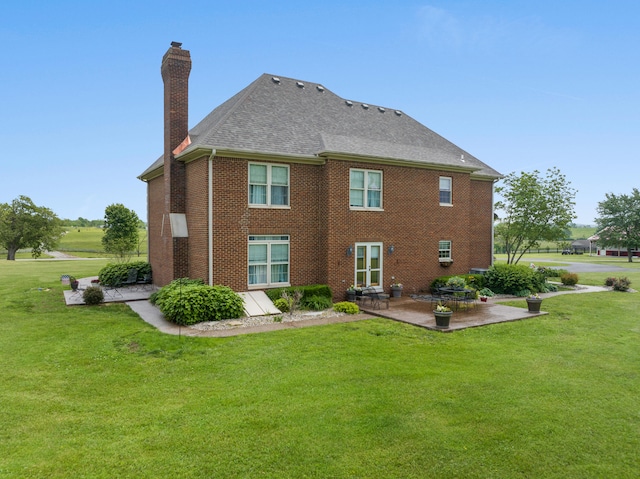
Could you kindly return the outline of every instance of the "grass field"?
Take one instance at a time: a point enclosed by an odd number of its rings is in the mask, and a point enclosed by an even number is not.
[[[640,367],[638,295],[616,292],[560,296],[544,300],[549,316],[444,334],[382,319],[227,338],[189,338],[164,335],[142,321],[127,306],[65,307],[59,275],[94,276],[106,260],[19,262],[0,261],[0,357],[3,367],[3,385],[0,389],[0,478],[175,478],[303,478],[636,478],[640,467]]]

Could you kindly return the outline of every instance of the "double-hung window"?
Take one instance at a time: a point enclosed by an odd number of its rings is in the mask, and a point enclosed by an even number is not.
[[[248,256],[248,286],[254,286],[289,285],[289,235],[249,235]]]
[[[448,177],[440,177],[439,182],[439,201],[441,205],[452,205],[452,178]]]
[[[253,206],[280,207],[285,206],[289,206],[289,167],[285,165],[277,165],[258,163],[249,163],[249,204]]]
[[[370,209],[382,209],[382,172],[373,170],[350,169],[350,207]]]
[[[439,242],[439,262],[452,262],[451,247],[451,240],[443,240]]]

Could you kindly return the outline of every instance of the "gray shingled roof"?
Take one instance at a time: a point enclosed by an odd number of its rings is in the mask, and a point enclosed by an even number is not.
[[[301,157],[338,156],[371,158],[467,169],[477,175],[496,179],[501,175],[495,170],[402,112],[397,110],[345,100],[318,84],[264,74],[244,89],[215,109],[189,132],[191,143],[179,156],[184,156],[197,149],[241,151],[277,155],[292,155]],[[140,176],[142,177],[161,167],[161,157]]]

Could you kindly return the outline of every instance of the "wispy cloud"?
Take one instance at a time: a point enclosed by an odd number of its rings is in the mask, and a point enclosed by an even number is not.
[[[505,16],[469,13],[464,15],[458,15],[449,10],[429,5],[425,5],[417,11],[417,36],[423,41],[427,42],[430,47],[445,51],[480,53],[515,51],[528,52],[543,52],[572,49],[579,45],[579,37],[575,31],[558,29],[547,25],[539,16],[527,15],[512,18]]]

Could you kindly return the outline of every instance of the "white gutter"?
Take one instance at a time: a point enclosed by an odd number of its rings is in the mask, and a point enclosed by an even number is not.
[[[212,149],[211,153],[208,159],[208,284],[213,287],[213,223],[213,202],[212,198],[213,190],[213,181],[212,177],[213,169],[213,159],[216,153],[216,149]]]

